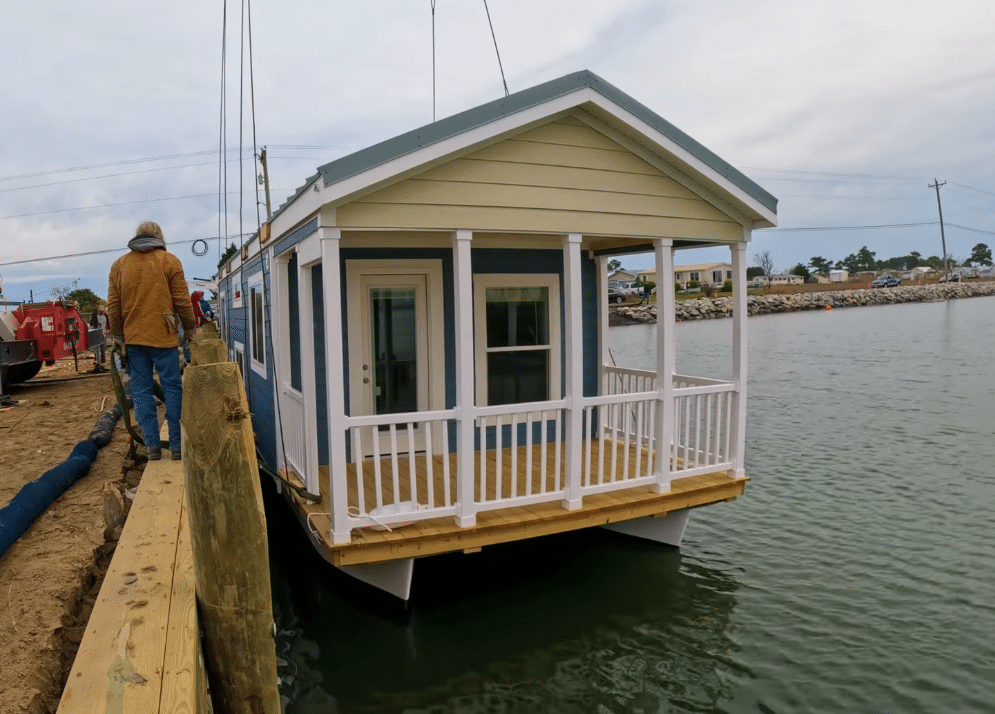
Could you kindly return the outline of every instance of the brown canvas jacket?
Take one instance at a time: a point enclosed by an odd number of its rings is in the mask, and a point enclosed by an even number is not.
[[[165,250],[157,249],[146,252],[132,251],[114,261],[110,271],[107,310],[111,335],[124,336],[124,343],[162,348],[177,347],[179,343],[177,323],[181,321],[185,331],[192,336],[195,324],[186,281],[180,259]]]

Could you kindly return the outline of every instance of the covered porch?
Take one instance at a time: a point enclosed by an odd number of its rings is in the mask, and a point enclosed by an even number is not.
[[[562,391],[545,401],[491,405],[480,399],[478,346],[474,339],[474,276],[469,255],[477,242],[472,231],[459,230],[450,236],[453,273],[452,293],[445,296],[455,312],[454,396],[444,408],[382,414],[358,413],[346,379],[329,379],[324,396],[296,386],[285,361],[277,360],[283,461],[281,467],[323,498],[316,506],[299,501],[299,511],[336,564],[377,561],[383,553],[399,553],[398,537],[424,541],[424,533],[436,533],[441,552],[474,548],[482,526],[501,522],[555,533],[551,522],[562,518],[566,529],[582,527],[592,518],[626,520],[724,500],[740,495],[746,480],[743,465],[745,412],[746,336],[745,291],[735,290],[730,381],[676,374],[674,303],[674,240],[659,238],[651,241],[659,277],[656,370],[636,370],[612,366],[608,348],[607,262],[618,251],[599,247],[600,239],[571,233],[562,237],[562,378]],[[314,384],[319,370],[341,374],[348,360],[344,321],[348,312],[340,271],[325,269],[321,285],[315,285],[313,267],[343,265],[340,251],[350,247],[349,231],[317,225],[312,236],[292,253],[278,255],[273,273],[276,304],[298,304],[302,325],[314,320],[315,289],[321,293],[324,343],[319,350],[312,333],[301,334],[299,383]],[[583,311],[597,310],[597,388],[584,381]],[[597,304],[582,298],[581,256],[595,257]],[[746,242],[729,243],[736,285],[746,285]],[[609,503],[644,504],[595,516]],[[328,428],[317,419],[318,399],[323,398]],[[275,343],[291,341],[289,330],[281,336],[278,320]],[[327,439],[327,459],[318,458],[320,439]],[[660,498],[672,492],[682,493],[681,499]],[[323,353],[324,366],[314,359]]]

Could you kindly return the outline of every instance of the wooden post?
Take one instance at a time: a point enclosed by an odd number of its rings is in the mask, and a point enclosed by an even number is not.
[[[184,470],[198,603],[205,636],[204,654],[215,698],[231,713],[280,714],[266,529],[252,429],[242,379],[234,362],[219,364],[191,365],[184,371],[184,395],[182,417]]]
[[[229,360],[225,343],[219,339],[202,338],[198,336],[198,338],[191,342],[189,346],[191,357],[191,365],[200,366],[228,362]]]

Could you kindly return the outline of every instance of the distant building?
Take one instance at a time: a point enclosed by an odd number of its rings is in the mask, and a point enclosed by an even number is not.
[[[829,270],[829,282],[844,282],[848,281],[849,277],[849,271],[842,269],[835,270]]]
[[[804,284],[804,276],[793,274],[778,274],[776,275],[772,275],[770,279],[770,283],[772,286],[790,284]]]
[[[674,266],[675,278],[675,283],[684,284],[693,280],[701,284],[715,284],[720,285],[726,280],[732,280],[732,264],[727,262],[714,262],[714,263]],[[657,282],[655,269],[638,271],[637,275],[640,281]]]

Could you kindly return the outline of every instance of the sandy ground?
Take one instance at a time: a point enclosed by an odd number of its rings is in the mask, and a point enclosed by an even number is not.
[[[68,673],[119,532],[105,534],[104,506],[105,486],[122,494],[125,505],[130,503],[125,491],[137,485],[142,465],[128,461],[129,436],[120,420],[110,443],[101,450],[88,475],[73,484],[0,559],[0,712],[55,712]],[[87,439],[102,411],[112,407],[115,398],[110,376],[85,374],[92,368],[92,358],[80,357],[80,376],[76,374],[72,359],[56,362],[27,383],[8,388],[8,394],[22,403],[15,408],[0,409],[0,506],[6,506],[19,489],[65,459],[77,442]]]

